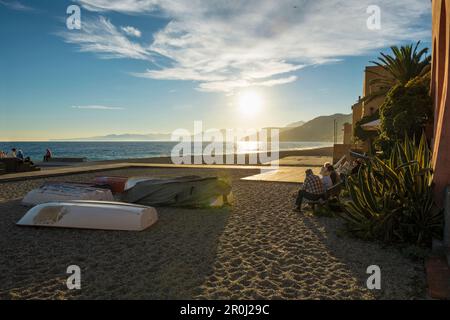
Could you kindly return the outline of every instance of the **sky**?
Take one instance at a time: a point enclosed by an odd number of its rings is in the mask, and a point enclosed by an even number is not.
[[[59,0],[0,0],[0,59],[0,141],[25,141],[90,137],[111,134],[169,133],[180,128],[193,131],[194,121],[203,121],[204,128],[248,128],[281,127],[293,122],[310,120],[318,116],[351,112],[351,106],[362,93],[363,69],[382,52],[388,52],[391,45],[407,44],[420,40],[424,46],[430,47],[431,31],[431,1],[415,0],[248,0],[244,1],[194,0]],[[67,20],[75,17],[67,8],[73,4],[80,8],[80,29],[69,29]],[[380,28],[369,28],[367,22],[375,12],[370,10],[375,4],[380,10]]]

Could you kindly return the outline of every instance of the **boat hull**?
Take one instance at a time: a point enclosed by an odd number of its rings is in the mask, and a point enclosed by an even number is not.
[[[221,207],[232,203],[232,192],[231,184],[224,180],[217,177],[213,177],[185,176],[187,177],[165,178],[166,179],[156,178],[151,179],[145,178],[134,178],[129,180],[128,187],[120,196],[122,202],[135,203],[143,205],[159,207],[167,206],[193,208],[204,208]]]
[[[69,201],[65,202],[54,202],[37,205],[29,210],[17,223],[17,225],[24,226],[70,228],[107,230],[138,231],[142,231],[148,228],[157,222],[158,216],[156,209],[149,207],[116,202],[88,201]]]
[[[40,187],[29,192],[22,200],[22,204],[26,206],[31,206],[49,202],[60,201],[89,200],[90,201],[114,201],[114,198],[110,190],[96,187],[88,184],[74,183],[47,183]]]

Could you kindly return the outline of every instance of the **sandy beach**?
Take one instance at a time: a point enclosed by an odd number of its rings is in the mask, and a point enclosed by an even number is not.
[[[230,208],[210,210],[194,210],[170,208],[158,208],[160,219],[156,225],[142,232],[127,232],[18,227],[14,225],[28,209],[20,205],[21,198],[29,191],[47,181],[88,181],[105,173],[99,172],[4,183],[0,183],[0,299],[422,299],[425,294],[424,270],[421,262],[413,262],[396,249],[337,235],[342,222],[335,218],[316,217],[311,213],[300,214],[293,211],[293,194],[298,188],[296,184],[244,181],[239,179],[258,173],[258,170],[172,169],[144,169],[135,168],[107,171],[107,175],[169,177],[194,174],[204,176],[218,175],[230,178],[236,202]],[[382,269],[382,291],[369,291],[366,287],[366,267],[376,264]],[[72,264],[80,265],[82,272],[82,290],[69,291],[65,284],[67,278],[66,267]]]
[[[4,42],[0,79],[0,251],[0,300],[157,300],[156,308],[182,316],[278,316],[297,303],[273,303],[269,301],[340,300],[450,300],[450,121],[450,0],[366,1],[278,1],[88,0],[64,1],[0,0]]]

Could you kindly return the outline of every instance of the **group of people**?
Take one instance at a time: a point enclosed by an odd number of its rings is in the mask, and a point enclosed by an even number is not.
[[[25,160],[25,157],[23,152],[21,149],[17,150],[16,148],[12,148],[10,152],[9,153],[3,152],[4,151],[0,150],[0,158],[17,158],[23,160]]]
[[[303,184],[303,188],[299,190],[296,200],[296,210],[301,212],[301,210],[303,199],[314,201],[327,200],[327,191],[340,182],[340,178],[334,167],[331,163],[325,163],[320,172],[320,177],[319,175],[315,175],[311,168],[305,171],[306,176]]]
[[[32,162],[30,157],[25,157],[24,152],[20,149],[12,148],[10,152],[8,153],[6,153],[0,150],[0,159],[5,158],[9,158],[16,159],[21,163],[27,163],[31,165],[34,165],[34,163]]]
[[[340,182],[340,178],[335,169],[331,163],[325,163],[323,167],[321,169],[320,174],[322,177],[322,183],[325,190],[327,190],[331,188],[335,185]]]
[[[23,161],[28,162],[26,161],[31,162],[31,161],[30,157],[25,157],[24,152],[20,149],[12,148],[10,152],[9,153],[3,152],[5,151],[0,150],[0,159],[5,158],[16,158]],[[45,162],[49,161],[52,157],[52,153],[50,149],[46,149],[46,152],[43,158],[44,163]]]
[[[316,201],[327,200],[329,190],[340,183],[347,175],[357,174],[362,164],[362,160],[358,159],[351,162],[347,162],[343,163],[341,160],[338,164],[339,171],[330,163],[325,163],[320,172],[320,175],[315,175],[311,169],[305,170],[306,177],[302,189],[299,190],[295,203],[297,211],[301,212],[302,204],[303,200]]]

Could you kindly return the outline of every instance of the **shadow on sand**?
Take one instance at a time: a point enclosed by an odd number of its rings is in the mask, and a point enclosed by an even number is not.
[[[209,210],[191,210],[171,208],[158,208],[159,220],[157,224],[142,232],[127,232],[46,228],[21,227],[14,225],[27,210],[18,201],[0,202],[0,247],[2,251],[0,258],[0,299],[28,298],[49,299],[190,299],[198,294],[197,290],[211,272],[219,238],[223,231],[230,213],[229,208]],[[78,265],[81,269],[81,290],[69,291],[66,286],[66,270],[69,265]]]

